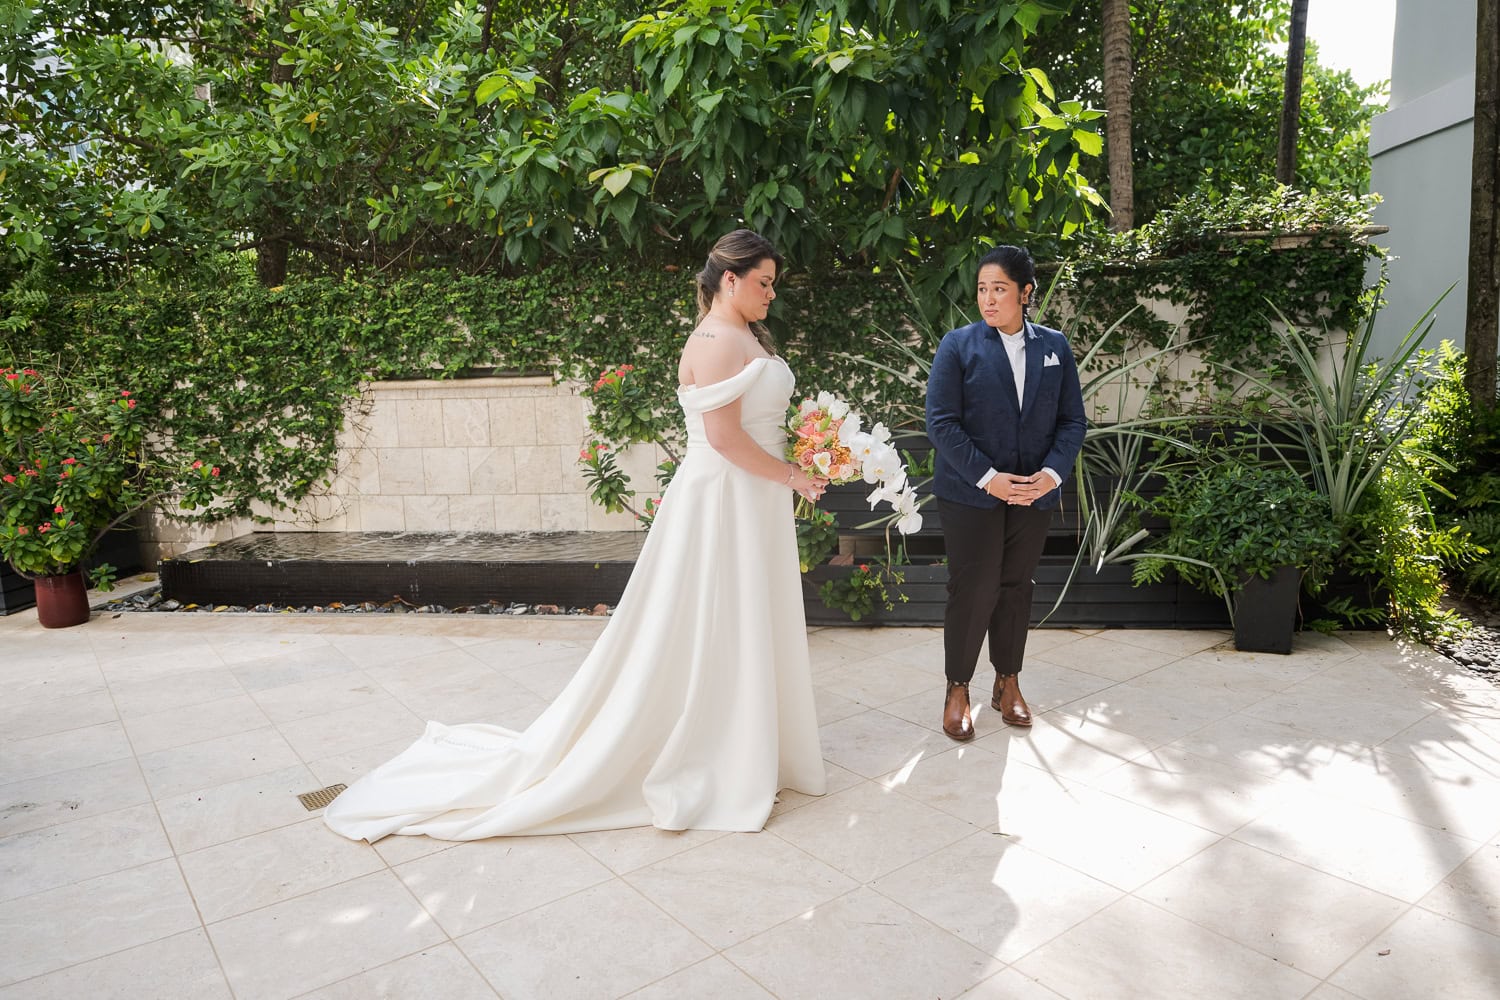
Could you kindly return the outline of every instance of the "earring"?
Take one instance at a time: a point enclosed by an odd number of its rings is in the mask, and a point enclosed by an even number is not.
[[[731,284],[729,291],[730,297],[734,297],[736,290],[737,286]]]

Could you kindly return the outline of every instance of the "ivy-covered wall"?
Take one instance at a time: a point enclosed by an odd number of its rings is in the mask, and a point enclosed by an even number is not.
[[[338,432],[362,386],[384,379],[453,377],[468,373],[541,372],[589,382],[605,367],[632,363],[661,419],[676,424],[675,362],[696,315],[692,275],[701,261],[661,264],[623,256],[605,265],[555,266],[511,278],[427,270],[393,277],[370,273],[301,279],[270,290],[258,285],[247,257],[203,261],[189,276],[142,270],[110,286],[78,290],[77,278],[39,271],[12,280],[0,294],[0,361],[100,368],[149,408],[156,429],[191,445],[236,485],[231,497],[212,511],[177,512],[193,520],[223,520],[288,507],[325,488],[335,464]],[[1071,248],[1065,261],[1041,259],[1044,283],[1060,287],[1044,320],[1069,332],[1080,354],[1143,297],[1171,304],[1203,357],[1261,370],[1276,364],[1280,342],[1271,331],[1273,305],[1298,323],[1348,329],[1374,299],[1363,283],[1367,258],[1378,253],[1358,234],[1367,219],[1359,202],[1281,192],[1260,203],[1240,196],[1163,213],[1148,227],[1126,236],[1098,236]],[[972,317],[968,298],[921,299],[898,274],[833,268],[819,272],[789,270],[780,285],[771,325],[804,391],[831,389],[893,424],[920,411],[920,392],[883,370],[915,371],[944,330]],[[1178,323],[1145,309],[1127,317],[1107,351],[1125,353],[1164,343]],[[1279,248],[1289,232],[1311,237],[1298,249]]]

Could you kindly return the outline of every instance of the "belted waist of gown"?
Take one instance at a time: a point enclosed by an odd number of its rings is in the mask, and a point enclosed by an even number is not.
[[[788,433],[779,423],[744,427],[754,441],[767,451],[779,458],[784,457],[786,447],[788,440]],[[686,447],[688,451],[713,448],[704,436],[696,435],[691,433]]]

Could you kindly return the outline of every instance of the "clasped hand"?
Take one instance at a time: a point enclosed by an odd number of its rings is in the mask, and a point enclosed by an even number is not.
[[[1028,506],[1054,488],[1053,478],[1041,470],[1031,475],[1025,476],[1001,472],[992,477],[985,487],[986,492],[998,499],[1013,505]]]
[[[815,502],[822,496],[828,484],[828,478],[820,476],[808,475],[799,472],[798,476],[804,481],[800,483],[794,483],[794,490],[802,497],[810,502]]]

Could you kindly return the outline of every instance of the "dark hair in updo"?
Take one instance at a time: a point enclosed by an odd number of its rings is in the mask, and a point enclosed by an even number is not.
[[[765,237],[749,229],[738,229],[720,238],[711,249],[704,267],[696,276],[699,323],[707,315],[720,289],[724,273],[728,272],[742,278],[751,270],[767,260],[774,262],[778,280],[785,260]],[[764,324],[751,323],[751,329],[757,340],[768,353],[776,354],[774,343]]]
[[[1025,248],[1011,245],[998,245],[980,257],[976,271],[988,265],[998,265],[1012,281],[1023,289],[1027,286],[1031,286],[1031,294],[1027,296],[1028,300],[1036,295],[1037,281],[1034,260]],[[1023,318],[1029,318],[1029,301],[1023,305]]]

